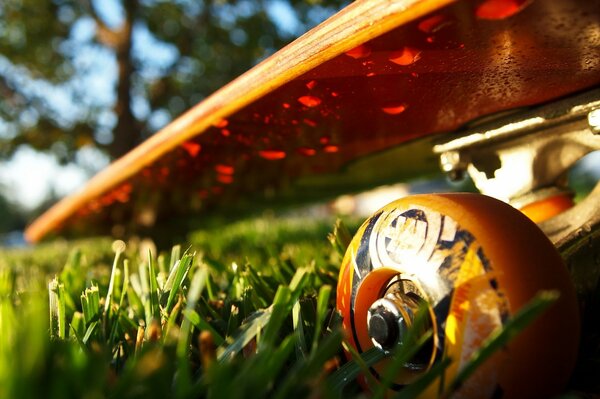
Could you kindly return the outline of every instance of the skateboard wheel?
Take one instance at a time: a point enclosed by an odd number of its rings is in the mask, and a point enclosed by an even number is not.
[[[534,223],[513,207],[492,198],[476,194],[432,194],[407,197],[391,203],[377,212],[361,226],[348,248],[341,268],[337,294],[337,307],[343,317],[343,325],[350,343],[361,353],[375,346],[388,351],[404,339],[420,302],[425,300],[429,309],[429,327],[432,331],[432,338],[396,377],[392,389],[398,390],[424,373],[437,361],[447,355],[452,361],[444,376],[444,382],[449,383],[474,352],[493,331],[503,326],[511,316],[527,303],[541,290],[556,290],[561,294],[558,300],[504,348],[493,355],[461,387],[457,396],[469,398],[489,398],[548,397],[559,392],[565,385],[575,363],[579,338],[579,320],[577,300],[568,272],[554,246]],[[376,381],[386,366],[385,359],[370,369]],[[422,397],[438,397],[439,380],[424,393]]]
[[[540,223],[549,219],[573,207],[574,203],[573,198],[568,194],[561,194],[532,203],[525,206],[520,209],[526,216],[536,223]]]

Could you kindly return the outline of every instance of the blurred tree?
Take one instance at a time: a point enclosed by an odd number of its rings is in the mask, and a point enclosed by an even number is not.
[[[25,212],[15,203],[0,193],[0,243],[3,234],[9,232],[23,229],[26,224],[26,219]]]
[[[0,8],[0,159],[10,158],[20,145],[27,145],[39,150],[52,152],[62,164],[76,160],[77,150],[85,146],[93,146],[109,154],[111,158],[119,157],[179,114],[301,33],[341,8],[348,1],[338,0],[84,0],[2,0]]]

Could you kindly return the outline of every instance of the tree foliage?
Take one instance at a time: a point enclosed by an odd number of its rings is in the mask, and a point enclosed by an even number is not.
[[[63,163],[74,161],[78,150],[86,146],[93,146],[109,154],[112,158],[119,157],[178,115],[298,35],[327,17],[343,6],[343,0],[172,0],[5,0],[0,3],[0,147],[0,158],[8,159],[23,144],[39,150],[52,152]]]

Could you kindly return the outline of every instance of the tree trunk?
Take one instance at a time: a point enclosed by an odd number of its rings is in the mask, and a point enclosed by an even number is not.
[[[113,140],[109,147],[109,154],[114,159],[120,157],[126,153],[139,143],[141,134],[139,126],[131,110],[131,102],[132,76],[134,72],[134,67],[132,57],[132,38],[133,26],[138,4],[135,0],[124,0],[125,16],[125,20],[118,33],[118,39],[114,47],[116,54],[118,67],[117,100],[114,109],[117,119],[117,123],[113,131]]]

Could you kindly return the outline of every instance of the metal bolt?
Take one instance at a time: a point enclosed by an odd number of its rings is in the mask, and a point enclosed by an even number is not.
[[[398,344],[402,344],[406,338],[408,330],[413,323],[413,319],[419,307],[420,298],[410,294],[405,294],[401,292],[392,292],[374,302],[368,312],[368,316],[367,321],[369,334],[374,344],[381,349],[385,350],[389,350]]]
[[[381,298],[374,303],[369,310],[368,321],[368,332],[374,344],[381,349],[386,350],[392,349],[401,339],[405,332],[406,324],[394,303],[387,298]]]
[[[600,132],[600,108],[592,111],[588,113],[588,123],[591,128],[591,129],[595,134],[599,134]]]
[[[367,322],[369,335],[374,345],[385,352],[390,352],[398,345],[410,345],[414,343],[408,341],[408,333],[410,328],[416,328],[413,324],[413,320],[423,300],[421,297],[413,292],[401,291],[396,291],[396,287],[391,287],[394,291],[388,292],[384,297],[379,299],[373,303],[368,312]],[[426,345],[408,362],[404,364],[405,368],[415,371],[421,371],[426,369],[431,359],[433,352],[433,345],[431,341],[430,345]],[[424,334],[431,326],[431,319],[427,325],[421,327],[424,331],[418,331],[417,334]]]
[[[453,181],[458,181],[464,178],[467,165],[463,159],[459,151],[447,151],[440,154],[440,164],[442,171],[446,173],[449,179]]]

